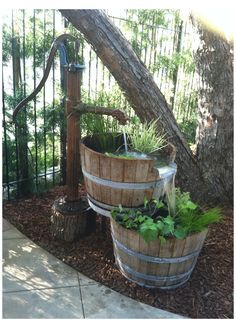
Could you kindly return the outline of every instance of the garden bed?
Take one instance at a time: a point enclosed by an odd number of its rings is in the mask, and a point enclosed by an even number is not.
[[[3,214],[6,219],[37,244],[80,272],[122,294],[155,307],[192,318],[233,318],[233,208],[224,207],[224,220],[220,223],[215,224],[210,227],[208,236],[198,260],[196,267],[190,279],[184,286],[172,291],[151,290],[137,285],[125,279],[115,266],[109,220],[97,216],[96,232],[77,242],[70,243],[53,239],[50,233],[50,224],[51,208],[54,200],[63,195],[64,187],[56,187],[55,189],[39,197],[33,197],[3,204]],[[79,193],[84,194],[82,186]]]

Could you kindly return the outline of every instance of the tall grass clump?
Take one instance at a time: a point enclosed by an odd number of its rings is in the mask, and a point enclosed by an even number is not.
[[[148,123],[146,122],[137,126],[133,127],[131,131],[129,129],[128,134],[130,142],[130,148],[135,151],[141,152],[149,154],[155,152],[160,149],[164,147],[167,143],[166,138],[166,134],[164,134],[160,132],[158,133],[156,128],[158,120],[152,120],[152,121]]]

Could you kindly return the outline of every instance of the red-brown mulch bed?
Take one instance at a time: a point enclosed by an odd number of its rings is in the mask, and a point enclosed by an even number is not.
[[[64,187],[58,187],[40,197],[35,197],[2,204],[4,217],[37,244],[82,273],[122,294],[155,307],[192,318],[233,318],[233,208],[224,207],[224,220],[220,223],[212,225],[196,266],[189,281],[177,290],[167,291],[148,289],[128,281],[117,269],[114,262],[113,249],[110,231],[109,219],[107,219],[104,230],[104,222],[97,216],[96,231],[89,236],[77,242],[70,243],[53,239],[50,233],[50,223],[51,207],[54,200],[63,195]],[[80,194],[84,193],[82,188]]]

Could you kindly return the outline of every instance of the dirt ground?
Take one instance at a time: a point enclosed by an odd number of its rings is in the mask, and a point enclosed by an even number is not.
[[[40,196],[11,202],[3,203],[3,216],[23,233],[36,243],[78,271],[124,295],[158,308],[192,318],[233,318],[233,208],[223,206],[224,220],[210,227],[207,239],[202,250],[195,268],[189,281],[178,289],[170,291],[163,291],[156,289],[148,289],[131,282],[124,278],[115,265],[113,251],[109,219],[103,219],[97,215],[95,232],[79,241],[71,243],[52,239],[50,232],[50,225],[51,207],[55,199],[64,194],[64,187],[56,187],[55,189]],[[83,187],[80,194],[84,194]]]

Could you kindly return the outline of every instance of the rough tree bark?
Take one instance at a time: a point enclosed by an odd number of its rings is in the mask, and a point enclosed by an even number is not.
[[[221,35],[212,33],[204,27],[204,23],[192,19],[197,27],[200,38],[200,45],[195,55],[198,73],[201,78],[200,83],[200,94],[198,124],[196,139],[197,145],[197,157],[204,180],[209,182],[213,182],[211,192],[216,195],[222,195],[231,200],[233,197],[233,104],[234,100],[233,79],[233,52],[232,45]]]
[[[163,95],[155,83],[151,74],[137,56],[129,43],[118,29],[109,19],[104,12],[97,10],[59,10],[85,37],[92,46],[97,54],[112,74],[125,94],[131,105],[142,121],[159,118],[157,129],[165,130],[169,138],[169,141],[175,145],[177,149],[176,161],[178,166],[178,175],[184,183],[181,187],[186,190],[190,191],[192,195],[195,199],[203,199],[207,196],[211,195],[212,185],[216,181],[209,181],[205,182],[201,174],[201,170],[186,141],[178,127],[177,123]]]

